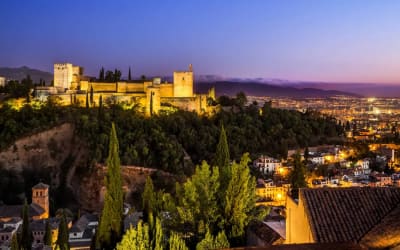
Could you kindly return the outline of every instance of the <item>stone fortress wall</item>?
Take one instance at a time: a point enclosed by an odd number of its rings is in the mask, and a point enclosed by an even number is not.
[[[87,95],[93,92],[93,102],[89,106],[97,106],[101,95],[104,104],[110,101],[130,105],[136,105],[140,106],[146,115],[157,114],[162,110],[172,106],[176,108],[192,111],[199,113],[211,113],[213,109],[208,103],[210,99],[215,100],[215,90],[211,89],[207,94],[199,94],[193,93],[193,85],[194,81],[192,64],[187,71],[177,71],[173,73],[173,83],[161,82],[161,78],[155,78],[152,80],[133,81],[105,82],[89,81],[83,79],[83,68],[69,63],[58,63],[54,65],[54,87],[37,87],[36,91],[38,98],[43,99],[49,96],[57,96],[63,105],[70,105],[75,104],[84,106],[86,103]]]

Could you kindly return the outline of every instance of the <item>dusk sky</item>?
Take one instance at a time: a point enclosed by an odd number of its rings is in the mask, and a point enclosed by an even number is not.
[[[341,82],[367,82],[400,83],[400,1],[396,0],[313,0],[225,0],[174,1],[170,0],[146,1],[119,0],[115,1],[51,0],[0,0],[0,66],[18,67],[23,65],[52,72],[54,62],[68,62],[85,67],[85,74],[97,76],[100,66],[110,69],[119,68],[125,76],[130,65],[134,76],[147,75],[172,75],[173,70],[185,70],[189,62],[193,64],[195,74],[212,74],[230,77],[260,77],[299,80]]]

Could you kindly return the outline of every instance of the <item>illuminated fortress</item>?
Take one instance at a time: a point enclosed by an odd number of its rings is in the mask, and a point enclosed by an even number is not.
[[[210,105],[215,98],[215,92],[214,88],[210,89],[207,94],[197,94],[193,93],[193,85],[194,79],[192,65],[189,65],[188,71],[175,71],[173,74],[173,83],[162,82],[160,78],[154,78],[150,80],[116,81],[117,82],[89,81],[83,77],[83,70],[80,66],[75,66],[69,63],[58,63],[54,65],[54,86],[50,87],[36,87],[36,97],[43,100],[47,99],[49,96],[58,97],[62,105],[75,105],[95,107],[99,105],[101,97],[103,104],[108,104],[117,103],[127,107],[137,107],[147,115],[157,114],[161,111],[168,111],[176,109],[181,109],[190,111],[194,111],[200,114],[204,114],[211,113],[214,107]]]

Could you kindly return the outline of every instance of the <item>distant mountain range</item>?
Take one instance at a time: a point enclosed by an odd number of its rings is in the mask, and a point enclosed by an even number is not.
[[[16,80],[20,81],[28,76],[29,74],[34,83],[39,83],[40,79],[44,80],[45,81],[47,85],[49,85],[53,79],[53,74],[51,73],[35,69],[30,68],[25,66],[21,66],[23,67],[16,68],[0,67],[0,76],[6,77],[9,80]]]
[[[313,88],[297,88],[289,86],[281,86],[263,83],[255,82],[241,82],[221,81],[223,82],[207,83],[195,83],[195,92],[206,93],[209,88],[215,87],[216,93],[217,96],[224,95],[232,96],[237,94],[238,92],[243,91],[246,95],[253,96],[286,97],[299,98],[321,97],[321,98],[334,96],[341,95],[357,97],[363,97],[357,94],[342,91],[332,90],[324,90]]]
[[[271,86],[289,87],[293,87],[297,89],[308,89],[329,90],[333,90],[343,92],[351,95],[354,94],[361,96],[370,97],[379,97],[400,98],[400,84],[393,84],[371,83],[356,83],[352,82],[346,83],[324,82],[298,81],[294,81],[282,79],[272,78],[240,78],[224,77],[213,75],[201,75],[196,77],[196,81],[203,83],[229,82],[242,83],[252,83],[265,84]]]
[[[215,75],[195,75],[195,90],[198,92],[206,92],[208,87],[215,86],[217,95],[234,95],[241,90],[248,95],[261,96],[274,96],[303,97],[327,97],[335,95],[389,97],[400,97],[400,85],[372,83],[343,83],[321,82],[293,81],[283,79],[271,78],[240,78],[226,77]],[[48,86],[53,79],[53,74],[24,66],[17,68],[0,67],[0,76],[4,76],[8,79],[21,80],[29,74],[35,83],[41,79],[45,80]],[[165,76],[164,80],[172,81],[172,76]]]

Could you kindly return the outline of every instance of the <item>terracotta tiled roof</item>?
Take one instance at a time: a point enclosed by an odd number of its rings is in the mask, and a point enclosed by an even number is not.
[[[359,242],[363,236],[367,234],[372,228],[381,222],[381,220],[400,204],[400,188],[385,188],[353,187],[351,188],[332,188],[310,189],[300,189],[300,198],[304,204],[313,235],[315,241],[320,243],[339,242]]]
[[[0,206],[0,218],[7,218],[18,217],[22,217],[22,215],[23,205],[4,205]],[[29,207],[29,217],[38,216],[44,213],[45,212],[43,208],[38,205],[34,203],[31,203]]]
[[[266,244],[271,244],[271,245],[278,241],[283,241],[281,236],[267,225],[259,221],[254,221],[249,225],[249,229]]]
[[[322,250],[320,249],[327,250],[364,250],[368,249],[358,244],[352,243],[309,243],[307,244],[290,244],[274,245],[263,247],[246,247],[230,248],[228,249],[241,250]],[[226,249],[221,249],[224,250],[228,250]]]
[[[400,246],[400,203],[396,208],[392,210],[389,214],[382,219],[382,221],[371,230],[361,239],[360,243],[371,248],[378,248],[382,249],[392,248],[396,246]]]

